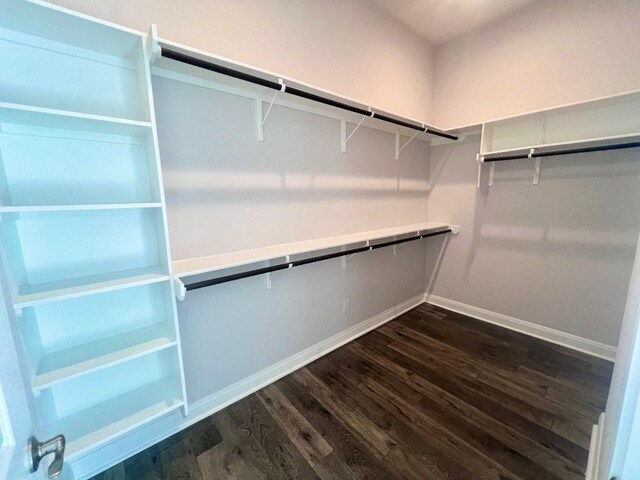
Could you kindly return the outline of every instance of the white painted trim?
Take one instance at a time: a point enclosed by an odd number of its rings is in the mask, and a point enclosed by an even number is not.
[[[593,425],[590,443],[588,461],[586,471],[586,476],[585,480],[597,480],[597,474],[599,467],[601,456],[604,423],[605,413],[602,413],[599,417],[598,424]]]
[[[614,361],[616,356],[616,347],[608,345],[571,334],[491,311],[434,295],[425,293],[425,302],[449,310],[469,316],[479,320],[494,324],[560,345],[610,361]]]
[[[116,448],[119,454],[110,456],[100,467],[92,467],[89,472],[82,468],[83,473],[74,480],[86,480],[122,461],[201,420],[289,374],[296,370],[390,321],[424,302],[424,294],[420,294],[326,339],[300,352],[200,400],[189,405],[189,417],[180,419],[178,424],[172,423],[164,417],[157,420],[158,427],[165,421],[165,426],[158,435],[145,436],[144,442],[133,442],[127,441],[129,435],[136,435],[136,431],[120,436],[111,446]],[[100,449],[71,462],[71,467],[79,463],[96,461],[100,454]],[[136,445],[136,449],[131,449],[131,445]],[[151,424],[146,425],[152,430]]]

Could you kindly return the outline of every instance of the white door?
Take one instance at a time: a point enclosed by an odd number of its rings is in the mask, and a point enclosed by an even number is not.
[[[45,473],[50,459],[43,462],[37,473],[30,474],[28,469],[27,444],[29,439],[36,431],[33,397],[30,390],[26,386],[26,372],[22,372],[22,363],[20,359],[20,354],[16,347],[15,324],[16,318],[8,312],[4,295],[0,291],[0,480],[41,480],[47,477]]]

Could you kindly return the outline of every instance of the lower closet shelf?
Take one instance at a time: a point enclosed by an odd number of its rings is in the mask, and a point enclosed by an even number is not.
[[[85,344],[50,353],[45,353],[40,360],[38,369],[32,383],[35,392],[47,388],[56,383],[75,378],[108,367],[174,346],[177,342],[168,331],[168,327],[164,325],[154,325]]]
[[[109,291],[168,280],[170,278],[168,274],[159,271],[160,267],[140,269],[94,276],[45,284],[38,284],[22,289],[23,293],[16,296],[13,303],[14,307],[19,309],[42,303]]]
[[[160,380],[72,415],[56,421],[45,426],[45,433],[50,436],[63,432],[66,438],[65,460],[68,461],[103,445],[128,432],[182,407],[184,403],[169,380]]]

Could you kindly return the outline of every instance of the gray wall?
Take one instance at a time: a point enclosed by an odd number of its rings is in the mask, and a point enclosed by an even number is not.
[[[161,155],[168,209],[171,249],[175,260],[270,245],[422,222],[427,220],[429,143],[414,141],[402,151],[400,161],[394,159],[395,135],[361,127],[349,143],[347,154],[340,153],[340,124],[337,120],[275,106],[266,123],[264,143],[256,141],[254,101],[155,76],[154,83]],[[179,309],[189,399],[192,403],[398,304],[424,292],[424,242],[399,245],[395,257],[391,248],[355,255],[343,271],[339,258],[274,274],[272,290],[266,290],[264,278],[256,277],[190,292]],[[343,314],[343,300],[350,298],[350,312]]]
[[[544,159],[539,186],[532,185],[532,165],[529,160],[497,163],[494,186],[479,192],[476,188],[477,167],[475,156],[479,149],[479,136],[472,136],[461,144],[435,147],[431,151],[431,191],[428,208],[430,221],[446,220],[462,226],[461,234],[451,240],[443,256],[431,293],[446,298],[614,346],[617,342],[627,294],[640,222],[640,159],[636,150],[595,153]],[[427,266],[434,265],[433,250],[428,250]]]

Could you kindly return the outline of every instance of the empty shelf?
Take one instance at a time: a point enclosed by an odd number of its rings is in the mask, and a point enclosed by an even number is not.
[[[64,381],[133,359],[174,346],[177,342],[166,324],[162,323],[140,329],[105,338],[100,340],[54,352],[44,354],[40,361],[38,369],[32,383],[33,389],[37,391],[47,388],[56,383]]]
[[[0,206],[0,213],[15,213],[68,211],[78,211],[107,210],[130,209],[157,208],[161,208],[161,203],[136,203],[106,204],[85,204],[63,205],[34,205],[30,206],[26,205],[18,206]]]
[[[225,269],[286,256],[305,253],[357,243],[404,235],[419,232],[443,230],[447,228],[448,224],[432,223],[422,223],[391,228],[330,237],[319,239],[265,247],[177,261],[173,262],[173,271],[176,276],[183,277]]]
[[[482,153],[483,157],[493,156],[527,154],[533,149],[538,153],[552,151],[559,151],[573,149],[596,147],[611,145],[621,143],[632,143],[640,141],[640,133],[635,133],[611,136],[607,137],[587,139],[572,141],[534,145],[486,152]]]
[[[61,110],[9,103],[0,102],[0,122],[68,130],[75,130],[87,132],[118,135],[140,135],[150,130],[151,126],[150,122],[111,117]]]
[[[42,303],[77,297],[92,294],[158,282],[169,279],[168,274],[159,272],[159,267],[146,269],[139,269],[111,274],[100,275],[31,286],[22,289],[23,293],[16,296],[13,303],[15,308],[23,308]]]
[[[64,432],[67,441],[65,456],[65,462],[89,450],[95,449],[126,433],[169,413],[183,406],[184,402],[180,399],[177,391],[169,379],[163,379],[120,396],[108,400],[93,407],[50,423],[45,428],[47,435],[57,432]]]

